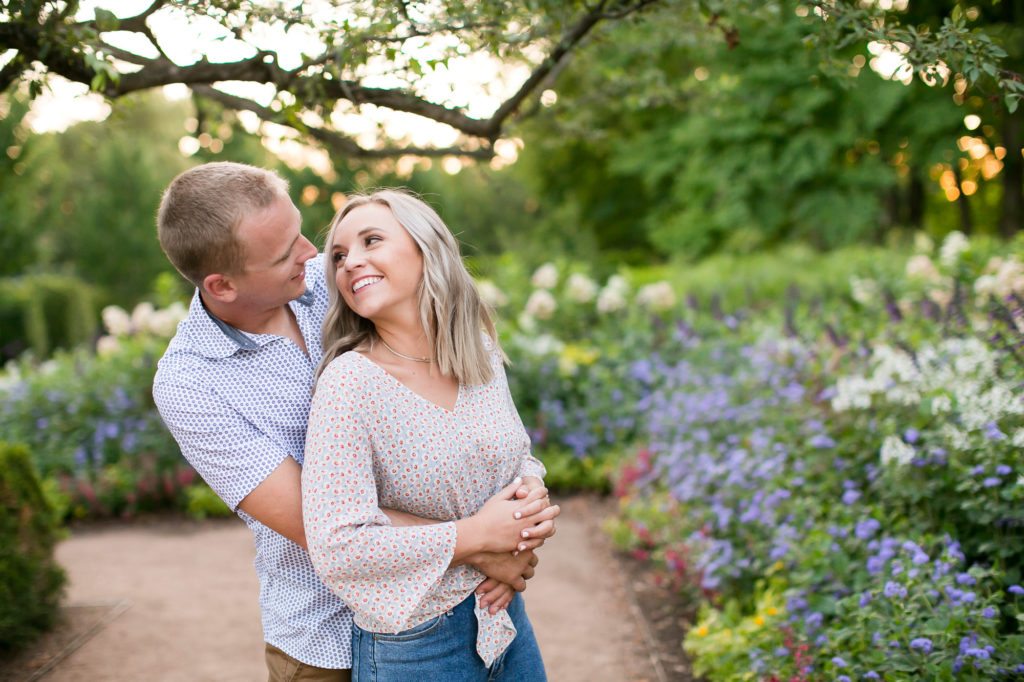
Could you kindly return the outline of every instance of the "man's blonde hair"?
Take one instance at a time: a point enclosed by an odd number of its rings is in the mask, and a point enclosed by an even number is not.
[[[162,248],[170,261],[186,279],[202,289],[204,277],[214,273],[237,274],[244,270],[245,253],[236,233],[239,225],[246,217],[268,206],[281,196],[287,196],[287,182],[272,171],[236,162],[214,162],[201,165],[183,172],[174,179],[163,194],[157,216],[158,237]]]
[[[358,207],[374,203],[388,207],[400,225],[409,233],[423,257],[423,274],[418,293],[419,314],[434,359],[442,373],[468,385],[489,383],[493,376],[491,357],[484,340],[484,333],[489,336],[495,349],[504,358],[490,314],[462,260],[456,239],[437,213],[427,204],[403,189],[386,189],[350,197],[332,221],[324,250],[328,255],[325,276],[329,294],[329,305],[322,329],[323,354],[317,375],[335,358],[348,350],[369,348],[379,339],[373,323],[350,310],[339,292],[335,275],[336,269],[329,257],[336,229],[344,217]]]

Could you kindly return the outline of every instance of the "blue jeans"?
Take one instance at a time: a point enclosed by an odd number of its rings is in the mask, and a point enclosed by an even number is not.
[[[353,682],[409,682],[413,680],[444,682],[546,682],[544,667],[532,627],[526,614],[522,597],[517,592],[507,610],[517,630],[516,638],[488,669],[476,652],[477,621],[473,609],[476,598],[472,594],[451,611],[399,634],[372,633],[353,625]]]

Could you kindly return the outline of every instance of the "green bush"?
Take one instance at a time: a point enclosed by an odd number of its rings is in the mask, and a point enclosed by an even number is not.
[[[70,348],[89,342],[97,330],[97,315],[95,295],[91,287],[77,277],[58,274],[44,273],[0,280],[0,361],[16,357],[26,350],[30,351],[38,358],[45,358],[56,348]]]
[[[28,449],[24,446],[0,442],[0,653],[8,653],[21,648],[53,625],[66,578],[63,569],[54,561],[53,550],[59,536],[58,525],[32,465]]]

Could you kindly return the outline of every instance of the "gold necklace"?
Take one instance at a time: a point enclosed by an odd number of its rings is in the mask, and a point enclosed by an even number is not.
[[[392,348],[381,338],[380,340],[384,347],[393,354],[399,357],[412,361],[422,363],[431,363],[432,361],[430,357],[418,357],[412,356],[399,352]]]

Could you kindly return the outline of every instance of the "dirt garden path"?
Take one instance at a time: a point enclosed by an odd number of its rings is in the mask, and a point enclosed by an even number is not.
[[[200,522],[166,518],[75,529],[57,548],[57,558],[70,576],[61,626],[31,651],[0,667],[0,681],[87,682],[255,682],[266,679],[251,534],[237,518]],[[557,537],[542,549],[538,575],[530,582],[525,597],[552,682],[661,682],[686,678],[662,654],[623,566],[615,557],[598,525],[608,509],[607,504],[586,496],[563,500]]]

